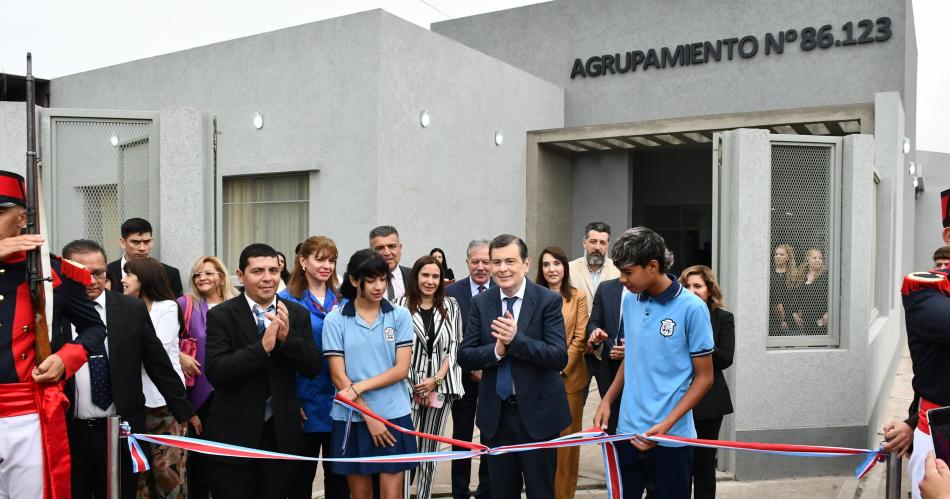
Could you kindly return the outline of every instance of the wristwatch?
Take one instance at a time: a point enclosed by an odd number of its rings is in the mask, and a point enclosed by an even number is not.
[[[434,378],[436,386],[441,386],[444,380],[443,378],[436,376]]]

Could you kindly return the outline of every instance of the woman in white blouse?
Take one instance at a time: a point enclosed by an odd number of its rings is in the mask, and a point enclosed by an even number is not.
[[[142,299],[146,305],[157,336],[162,343],[176,372],[184,385],[184,378],[179,357],[179,339],[183,326],[182,316],[161,263],[153,258],[148,257],[126,261],[122,281],[124,294]],[[175,448],[154,445],[150,447],[151,467],[149,473],[139,473],[138,498],[168,498],[185,497],[186,483],[186,452]],[[146,415],[144,433],[185,436],[187,432],[187,423],[179,423],[170,412],[164,399],[143,368],[142,375],[143,390],[146,401]]]

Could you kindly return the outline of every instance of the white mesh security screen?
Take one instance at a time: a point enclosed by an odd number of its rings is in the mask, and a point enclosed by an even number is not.
[[[833,278],[835,219],[833,210],[836,160],[834,146],[830,144],[803,144],[773,143],[771,153],[771,216],[770,227],[772,258],[769,293],[769,346],[803,346],[832,344],[835,337],[834,296]]]
[[[56,252],[67,242],[81,238],[93,239],[103,245],[111,258],[118,255],[118,243],[121,222],[132,217],[150,218],[150,197],[149,180],[153,166],[150,145],[151,121],[137,121],[100,119],[75,119],[53,118],[52,123],[53,192],[51,222],[54,228],[51,241]]]

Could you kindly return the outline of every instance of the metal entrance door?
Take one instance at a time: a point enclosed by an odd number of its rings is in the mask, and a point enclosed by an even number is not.
[[[82,238],[100,242],[111,257],[117,257],[121,223],[128,218],[139,217],[149,220],[155,231],[159,232],[158,207],[158,113],[140,112],[115,112],[50,109],[43,112],[42,118],[44,178],[49,209],[47,215],[51,247],[57,252],[67,242]],[[152,256],[157,256],[157,246]]]

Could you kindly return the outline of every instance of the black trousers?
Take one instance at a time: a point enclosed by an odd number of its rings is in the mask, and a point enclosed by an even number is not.
[[[187,464],[188,495],[189,499],[209,499],[210,495],[210,489],[209,485],[210,475],[208,456],[197,452],[189,452]],[[208,413],[213,397],[213,393],[201,407],[196,410],[196,414],[204,425],[208,419]],[[188,425],[188,437],[201,438],[201,436],[196,434],[191,426],[192,425]]]
[[[71,487],[72,497],[78,499],[108,499],[106,487],[107,469],[106,419],[95,420],[69,420],[67,427],[71,461]],[[137,480],[132,472],[131,461],[127,446],[120,442],[120,485],[121,497],[125,499],[134,499],[136,494]]]
[[[693,451],[693,499],[713,499],[716,495],[716,479],[717,449],[696,447]],[[719,417],[714,419],[698,420],[694,422],[697,433],[699,439],[718,439],[723,417]]]
[[[233,459],[223,460],[217,458],[208,461],[210,474],[210,491],[214,499],[285,499],[290,491],[290,485],[296,470],[297,463],[293,461],[262,459],[249,459],[243,460]],[[278,451],[272,419],[264,425],[260,450]]]
[[[291,487],[289,498],[294,499],[310,499],[312,495],[312,486],[319,462],[301,461],[298,465]],[[322,464],[324,475],[325,498],[349,498],[349,493],[346,476],[332,473],[332,462],[324,461]],[[304,449],[301,455],[312,457],[319,457],[322,451],[323,457],[331,457],[331,432],[313,432],[305,434]]]
[[[478,383],[468,378],[468,373],[463,373],[463,387],[466,393],[463,397],[453,403],[451,408],[453,424],[452,439],[473,442],[478,392]],[[454,499],[468,499],[471,495],[470,487],[471,469],[471,459],[460,459],[451,462],[452,495]],[[478,468],[478,482],[475,492],[475,499],[487,499],[492,496],[489,473],[488,456],[481,456]],[[459,447],[453,447],[453,450],[466,450]]]
[[[492,456],[489,465],[492,488],[492,498],[497,499],[520,499],[523,484],[528,499],[553,499],[557,459],[556,448],[512,453]],[[558,433],[537,439],[529,435],[521,419],[518,404],[503,402],[498,429],[489,440],[490,446],[495,447],[503,445],[526,443],[548,440],[558,437]]]
[[[651,480],[655,488],[653,493],[647,496],[659,499],[689,499],[690,494],[692,459],[692,448],[688,446],[678,447],[668,447],[658,446],[646,452],[639,451],[628,441],[615,442],[623,487],[624,499],[640,499]]]

